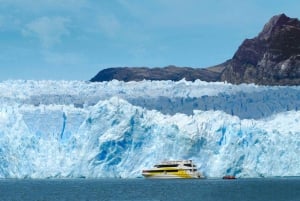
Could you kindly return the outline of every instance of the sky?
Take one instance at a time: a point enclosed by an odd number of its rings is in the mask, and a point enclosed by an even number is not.
[[[244,39],[255,37],[272,16],[283,13],[290,17],[300,18],[300,0],[294,0],[157,0],[0,0],[0,81],[12,79],[33,80],[89,80],[101,70],[110,67],[139,67],[143,66],[152,67],[163,67],[168,65],[185,66],[197,68],[207,67],[219,64],[231,58]]]

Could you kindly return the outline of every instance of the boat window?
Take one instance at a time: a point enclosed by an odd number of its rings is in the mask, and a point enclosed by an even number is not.
[[[178,164],[162,164],[160,165],[155,165],[154,167],[160,168],[165,167],[178,167]]]
[[[170,172],[178,172],[178,170],[147,170],[143,172],[147,172],[152,173],[157,173]]]
[[[196,165],[188,163],[187,163],[185,164],[184,165],[184,166],[189,167],[196,167]]]

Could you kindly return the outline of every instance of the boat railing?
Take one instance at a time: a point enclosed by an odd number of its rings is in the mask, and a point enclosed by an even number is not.
[[[162,161],[161,164],[192,164],[192,160],[172,160],[170,161]]]

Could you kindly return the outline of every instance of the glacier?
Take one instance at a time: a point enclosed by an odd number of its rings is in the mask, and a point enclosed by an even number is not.
[[[55,81],[10,80],[0,82],[0,178],[99,178],[103,177],[124,178],[140,177],[142,169],[148,168],[165,159],[193,159],[201,172],[208,177],[219,177],[229,174],[246,177],[300,176],[300,118],[300,87],[260,86],[249,84],[235,85],[219,82],[211,83],[198,80],[191,82],[183,80],[177,82],[169,81],[156,81],[124,82],[115,80],[108,82],[95,83],[80,81]]]

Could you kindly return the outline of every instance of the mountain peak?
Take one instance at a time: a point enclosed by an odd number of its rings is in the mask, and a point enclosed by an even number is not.
[[[276,30],[280,29],[285,26],[296,26],[300,27],[300,21],[296,18],[291,18],[282,13],[283,14],[276,15],[271,18],[267,24],[266,23],[262,31],[258,36],[259,39],[263,40],[268,40]]]
[[[269,23],[271,23],[275,25],[278,25],[286,23],[287,21],[291,19],[292,18],[290,18],[283,13],[282,14],[276,15],[272,17],[269,21]]]
[[[252,39],[248,39],[244,41],[226,67],[222,75],[222,80],[237,84],[242,83],[253,83],[267,85],[300,85],[300,21],[296,18],[290,18],[283,14],[273,16],[270,20],[264,27],[261,33],[256,37]]]

